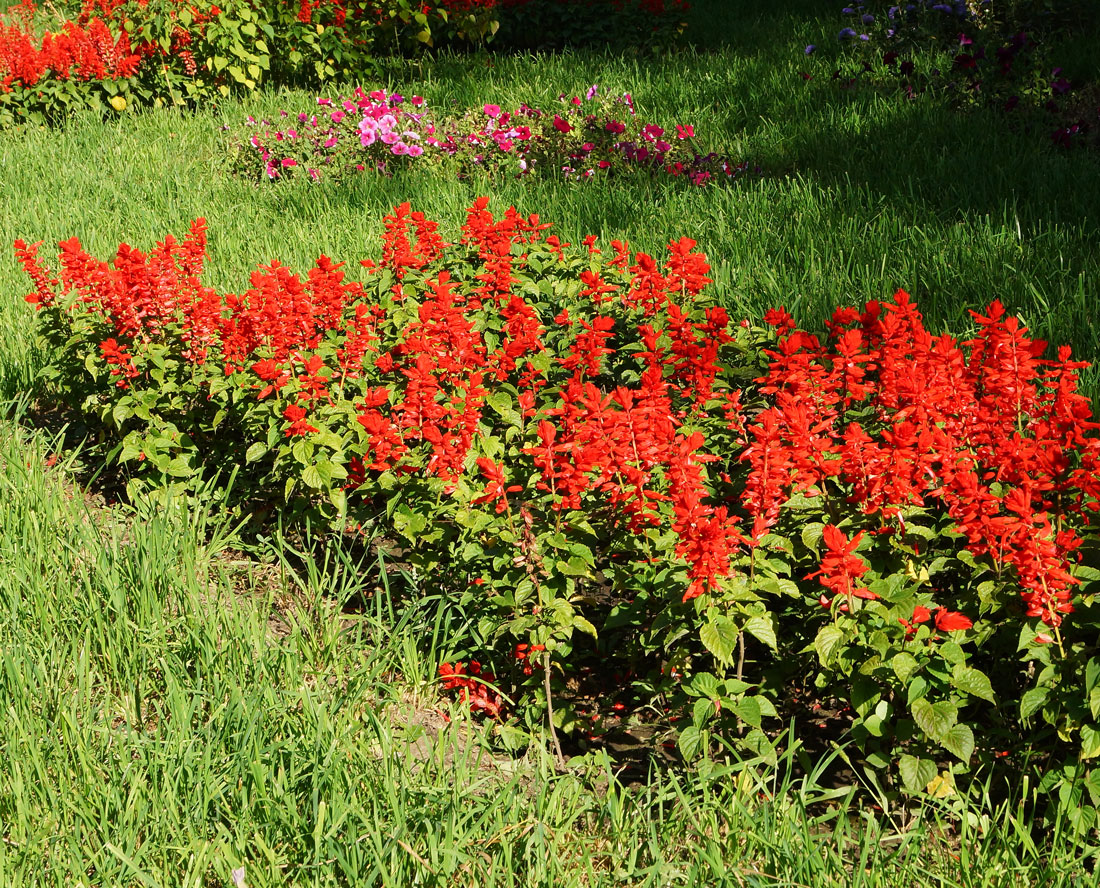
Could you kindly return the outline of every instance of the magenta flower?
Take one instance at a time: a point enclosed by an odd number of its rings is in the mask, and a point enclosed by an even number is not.
[[[492,104],[485,104],[483,109],[485,114],[490,118],[495,119],[500,116],[501,110],[500,105]]]
[[[676,124],[677,137],[682,140],[694,137],[695,133],[694,132],[693,125],[682,125]]]

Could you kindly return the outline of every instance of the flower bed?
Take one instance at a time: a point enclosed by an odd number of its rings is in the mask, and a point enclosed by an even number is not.
[[[1083,21],[1088,13],[1072,1],[1046,8],[1034,3],[1001,4],[923,0],[901,4],[871,0],[856,0],[841,10],[846,24],[836,36],[844,48],[841,63],[831,72],[832,79],[847,90],[862,84],[891,86],[909,101],[926,94],[944,98],[962,107],[991,107],[1017,117],[1029,112],[1029,124],[1043,131],[1057,148],[1100,145],[1100,106],[1097,102],[1095,85],[1069,79],[1045,49],[1042,36],[1035,33],[1033,26],[1042,25],[1047,33],[1072,32],[1074,21]],[[915,62],[913,50],[924,50],[940,46],[944,56]],[[807,57],[817,54],[817,44],[805,47]]]
[[[463,178],[477,171],[512,177],[551,176],[565,180],[603,180],[612,176],[635,175],[678,179],[696,186],[736,180],[749,171],[749,163],[697,148],[694,125],[681,122],[667,128],[638,119],[630,93],[608,98],[594,84],[583,97],[561,95],[555,111],[522,106],[510,112],[493,103],[458,115],[435,117],[423,97],[357,89],[349,99],[318,98],[316,111],[296,113],[281,112],[279,122],[247,120],[246,133],[235,140],[235,170],[245,176],[266,182],[306,174],[312,179],[339,178],[362,172],[389,174],[411,163]]]
[[[373,70],[373,56],[380,48],[413,51],[442,38],[483,39],[495,25],[494,0],[443,0],[414,3],[410,0],[300,0],[261,4],[250,0],[197,0],[92,0],[39,10],[34,0],[23,0],[0,18],[0,123],[54,122],[77,108],[96,107],[120,111],[134,104],[194,104],[212,101],[238,90],[250,90],[262,85],[315,85],[335,79],[347,80]]]
[[[525,30],[533,25],[543,42],[617,44],[636,42],[648,47],[668,44],[683,28],[684,0],[429,0],[281,0],[277,4],[246,0],[85,0],[38,6],[35,0],[22,0],[0,15],[0,125],[53,122],[80,108],[121,111],[133,105],[200,104],[265,84],[312,86],[335,80],[346,82],[374,71],[375,54],[412,53],[441,43],[482,44],[493,39],[504,22],[503,36],[522,43]]]
[[[769,721],[816,685],[850,704],[850,730],[872,767],[890,768],[909,792],[1058,736],[1072,742],[1048,768],[1048,786],[1077,784],[1100,751],[1096,512],[1100,506],[1100,437],[1067,348],[1052,358],[994,301],[967,340],[929,333],[908,294],[836,311],[822,337],[801,330],[782,308],[768,312],[762,325],[731,320],[709,289],[709,265],[687,237],[669,244],[663,259],[589,237],[576,248],[513,209],[496,219],[482,198],[453,242],[406,203],[387,216],[380,257],[365,261],[362,282],[323,255],[304,277],[277,263],[258,268],[241,294],[218,293],[202,283],[207,233],[200,219],[182,241],[168,238],[147,254],[123,244],[110,264],[89,256],[76,240],[63,241],[57,269],[40,262],[36,246],[16,243],[45,340],[49,389],[100,428],[133,484],[192,490],[217,467],[235,466],[237,487],[250,501],[379,535],[416,574],[462,609],[482,647],[445,666],[444,682],[514,733],[552,704],[545,692],[597,670],[634,677],[604,692],[670,715],[659,720],[689,759],[704,753],[719,735],[767,756]],[[595,731],[595,721],[558,700],[555,723],[565,731]],[[514,710],[486,682],[507,688]]]

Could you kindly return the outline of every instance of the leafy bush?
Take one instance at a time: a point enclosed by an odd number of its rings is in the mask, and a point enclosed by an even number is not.
[[[191,104],[211,101],[237,90],[252,90],[265,83],[311,87],[336,79],[351,80],[373,69],[373,57],[380,51],[415,51],[439,38],[484,39],[493,27],[492,0],[464,3],[462,16],[452,16],[456,0],[425,3],[408,0],[303,0],[268,3],[246,0],[186,2],[182,0],[85,0],[79,7],[62,5],[60,29],[54,32],[31,0],[23,0],[0,23],[0,123],[56,120],[75,108],[92,106],[120,111],[133,104]]]
[[[100,428],[134,489],[157,484],[185,492],[216,467],[233,466],[255,510],[283,508],[335,527],[381,531],[391,558],[448,595],[469,621],[474,639],[443,671],[443,682],[500,723],[501,736],[512,743],[550,708],[557,728],[580,735],[597,730],[596,718],[561,696],[576,681],[600,681],[603,698],[625,697],[690,758],[708,755],[719,738],[773,756],[768,726],[807,700],[837,699],[866,763],[909,792],[947,786],[970,768],[1006,762],[1016,770],[1041,752],[1043,788],[1057,790],[1080,827],[1094,823],[1100,778],[1100,671],[1096,513],[1100,508],[1100,437],[1067,347],[1051,358],[997,302],[973,318],[977,332],[967,340],[928,333],[908,294],[836,311],[823,338],[800,330],[782,308],[769,311],[762,326],[732,321],[707,288],[709,267],[690,239],[670,243],[664,261],[589,237],[578,250],[512,209],[496,220],[483,197],[472,206],[457,242],[444,241],[433,222],[404,204],[387,217],[381,252],[360,283],[325,256],[303,277],[276,263],[256,269],[245,292],[220,294],[201,283],[206,231],[200,219],[181,242],[168,238],[147,255],[123,244],[111,264],[90,257],[75,239],[63,242],[57,271],[39,261],[36,246],[16,243],[47,344],[49,390]],[[514,709],[487,682],[506,688]]]

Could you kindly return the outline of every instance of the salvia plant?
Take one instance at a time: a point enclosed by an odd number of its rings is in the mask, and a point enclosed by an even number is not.
[[[202,219],[180,240],[169,237],[147,253],[123,243],[109,263],[89,255],[76,239],[62,242],[56,264],[41,260],[38,245],[15,243],[45,342],[44,391],[78,412],[106,441],[131,489],[193,490],[216,470],[236,467],[235,489],[257,516],[273,508],[381,539],[389,561],[443,593],[468,617],[475,641],[455,651],[439,677],[514,744],[547,715],[558,732],[580,737],[600,727],[566,691],[588,680],[694,760],[724,741],[768,757],[778,717],[798,712],[799,700],[834,697],[867,764],[910,793],[950,783],[981,767],[1022,767],[1032,748],[1043,748],[1042,788],[1059,792],[1081,827],[1093,823],[1100,781],[1100,671],[1096,513],[1100,505],[1100,434],[1068,348],[1047,352],[997,301],[974,315],[968,338],[929,332],[909,294],[838,309],[819,335],[801,329],[781,307],[757,322],[733,319],[715,299],[706,259],[685,236],[656,258],[619,241],[566,244],[540,219],[510,209],[498,219],[482,197],[452,241],[406,203],[387,216],[380,253],[356,271],[323,256],[303,275],[276,262],[257,268],[240,293],[220,293],[203,282],[207,234]]]

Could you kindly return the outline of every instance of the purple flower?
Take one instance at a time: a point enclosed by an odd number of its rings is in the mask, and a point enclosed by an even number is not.
[[[861,18],[862,23],[865,25],[872,25],[875,21],[875,17],[871,14],[864,14]]]
[[[852,38],[856,36],[856,32],[851,28],[843,28],[838,34],[838,39],[843,40]]]
[[[870,39],[869,35],[865,34],[860,34],[858,35],[860,40],[866,42],[870,40]]]
[[[812,54],[817,50],[817,45],[811,44],[805,47],[804,53],[808,56]]]

